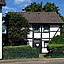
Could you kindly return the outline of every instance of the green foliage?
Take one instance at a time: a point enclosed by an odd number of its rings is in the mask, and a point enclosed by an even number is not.
[[[64,59],[64,37],[62,36],[55,36],[57,37],[53,37],[49,43],[48,46],[48,50],[49,52],[47,56],[50,56],[54,58],[59,58],[63,57]]]
[[[22,46],[9,46],[3,47],[3,59],[13,59],[26,58],[38,58],[39,57],[39,53],[37,52],[36,48],[33,48],[29,46],[24,45]]]
[[[45,12],[55,12],[59,13],[58,10],[59,12],[59,8],[53,3],[47,2],[44,6],[43,10],[45,10]]]
[[[8,38],[13,38],[19,40],[25,40],[29,31],[29,24],[27,20],[20,14],[22,13],[12,12],[8,12],[6,15],[6,20],[7,26]]]
[[[49,43],[48,48],[51,49],[59,47],[64,47],[64,44],[50,44]]]
[[[64,21],[64,17],[62,16],[59,17]]]
[[[58,36],[60,35],[53,37],[49,43],[50,44],[64,44],[64,37],[62,36]]]
[[[34,2],[24,8],[23,11],[30,12],[42,12],[43,11],[42,8],[42,2],[37,4],[38,3]]]
[[[30,12],[45,12],[43,11],[48,12],[55,12],[59,14],[59,15],[61,14],[57,11],[59,11],[59,7],[58,7],[53,3],[47,2],[44,6],[43,8],[42,6],[42,2],[37,4],[38,3],[34,2],[24,8],[23,11]]]
[[[59,46],[55,47],[51,49],[51,52],[49,52],[48,56],[51,56],[53,58],[64,58],[64,43],[62,47],[61,45],[60,47],[60,44],[58,44]]]

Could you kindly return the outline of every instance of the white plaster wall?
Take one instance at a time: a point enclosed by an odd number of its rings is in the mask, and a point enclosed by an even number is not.
[[[44,47],[44,41],[42,41],[42,47]],[[45,45],[47,48],[48,43],[46,43]]]
[[[45,47],[49,46],[48,45],[48,43],[45,43]]]
[[[50,31],[57,31],[60,26],[61,25],[50,25]],[[60,32],[60,29],[59,30]]]
[[[49,39],[42,39],[42,41],[49,41]]]
[[[33,32],[31,30],[27,36],[27,38],[32,38],[33,36]]]
[[[28,43],[27,41],[28,45],[30,45],[32,48],[32,39],[28,39]]]
[[[31,30],[27,36],[27,38],[32,38],[33,36],[33,34],[32,29],[33,31],[32,24],[29,29]]]
[[[48,53],[48,52],[47,48],[43,48],[44,46],[44,42],[43,40],[42,43],[42,53]],[[48,44],[45,45],[46,47]]]
[[[44,47],[44,41],[42,41],[42,47]]]
[[[49,33],[42,33],[42,38],[49,38]]]
[[[58,32],[57,31],[56,36],[61,34],[59,33],[61,32]]]
[[[57,32],[50,32],[50,38],[53,38],[55,33]]]
[[[47,48],[42,48],[42,53],[48,53],[48,52]]]
[[[0,13],[0,59],[2,59],[2,13]]]
[[[57,31],[59,27],[59,25],[51,25],[50,27],[50,31]],[[41,33],[34,33],[34,38],[41,38]],[[42,34],[42,38],[49,38],[49,33],[43,33]],[[29,37],[27,38],[32,38],[33,36],[33,32],[31,31],[30,32],[27,36]],[[42,53],[48,53],[48,52],[47,48],[42,48]],[[32,48],[32,39],[28,39],[28,43]],[[44,47],[44,41],[49,41],[49,39],[42,39],[42,47]],[[56,32],[51,32],[50,33],[50,38],[51,38],[53,37]],[[60,35],[60,32],[59,33],[58,31],[56,35]],[[30,28],[31,29],[29,30],[33,30],[31,26]],[[42,26],[42,32],[43,32],[43,28],[44,29]],[[41,27],[40,30],[41,32]],[[58,30],[60,31],[60,29]],[[46,45],[47,47],[47,44]],[[51,40],[51,39],[50,39],[50,40]]]
[[[34,33],[34,38],[41,38],[41,33]]]
[[[54,32],[50,32],[50,38],[53,38],[55,33],[56,33],[56,35],[54,36],[60,35],[60,32],[56,32],[58,33]]]

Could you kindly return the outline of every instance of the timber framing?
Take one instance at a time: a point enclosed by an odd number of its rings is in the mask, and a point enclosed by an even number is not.
[[[34,48],[34,40],[40,40],[40,53],[42,53],[42,48],[48,48],[46,47],[45,46],[45,42],[49,42],[52,38],[50,36],[51,34],[49,33],[54,32],[55,33],[54,36],[58,33],[56,32],[60,32],[59,29],[61,28],[62,24],[48,24],[47,23],[48,27],[49,27],[49,31],[47,32],[43,32],[42,27],[45,25],[47,24],[44,24],[40,23],[42,24],[32,24],[33,31],[32,29],[31,31],[33,32],[32,37],[33,38],[26,38],[28,39],[32,39],[32,45]],[[35,32],[34,29],[34,25],[40,25],[41,31],[42,32]],[[58,29],[54,31],[50,31],[50,29],[51,25],[53,26],[54,25],[59,25]],[[42,37],[42,33],[48,33],[49,34],[49,38],[44,38]],[[34,38],[35,34],[34,36],[34,33],[38,33],[41,34],[40,38]],[[42,47],[42,41],[44,41],[44,47]],[[47,40],[44,40],[45,39]]]

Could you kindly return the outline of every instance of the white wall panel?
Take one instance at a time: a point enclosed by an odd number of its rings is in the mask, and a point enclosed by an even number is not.
[[[56,36],[61,34],[60,33],[60,32],[57,32]]]
[[[34,33],[34,38],[41,38],[41,33]]]
[[[42,53],[48,53],[48,52],[47,48],[42,48]]]
[[[59,33],[61,32],[56,32],[58,33],[54,32],[50,32],[50,38],[53,38],[54,36],[55,35],[56,36],[61,34]],[[56,35],[55,34],[56,33]]]
[[[27,41],[28,45],[30,45],[32,48],[32,39],[28,39],[28,43]]]
[[[49,46],[48,45],[48,43],[45,43],[45,47]]]
[[[44,41],[42,41],[42,47],[44,47]]]
[[[49,39],[41,39],[44,41],[49,41]]]
[[[42,38],[49,38],[49,33],[42,33]]]
[[[53,38],[55,33],[57,32],[50,32],[50,38]]]
[[[31,30],[27,36],[27,38],[32,38],[33,36],[33,32]]]

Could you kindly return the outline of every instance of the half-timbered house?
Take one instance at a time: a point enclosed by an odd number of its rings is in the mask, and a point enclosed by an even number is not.
[[[27,36],[28,42],[26,43],[32,47],[34,47],[38,48],[40,53],[48,53],[47,48],[48,43],[51,39],[52,38],[55,36],[60,35],[60,30],[62,26],[63,22],[64,23],[56,12],[24,12],[20,13],[29,21],[30,26],[30,30],[31,30],[29,34]]]

